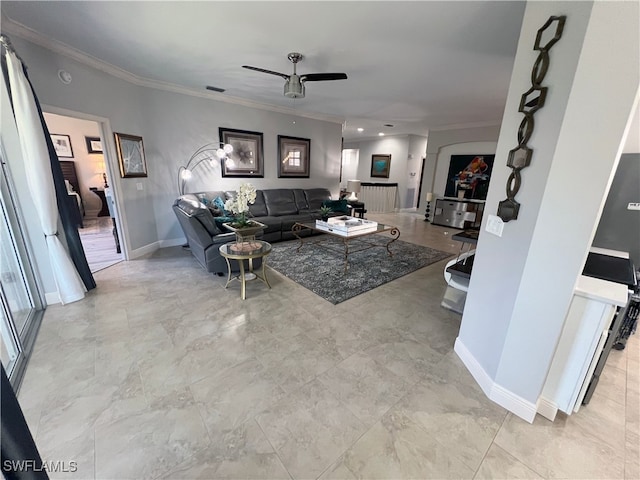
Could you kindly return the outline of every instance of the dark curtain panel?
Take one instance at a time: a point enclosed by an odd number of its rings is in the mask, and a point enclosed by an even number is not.
[[[38,98],[29,79],[26,67],[23,62],[23,71],[30,85],[39,114],[49,152],[49,156],[53,180],[55,187],[58,209],[67,242],[69,253],[72,260],[87,290],[95,288],[96,284],[87,262],[85,253],[80,238],[71,208],[69,206],[68,195],[61,167],[47,128]],[[11,88],[8,81],[8,73],[5,56],[2,54],[2,68],[7,88]]]
[[[45,480],[49,478],[25,419],[12,387],[6,375],[4,367],[2,367],[0,383],[1,405],[0,403],[1,419],[0,456],[2,463],[1,467],[4,477],[8,480]]]

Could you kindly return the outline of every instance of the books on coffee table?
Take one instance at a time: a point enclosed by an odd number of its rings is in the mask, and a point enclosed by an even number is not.
[[[378,222],[347,216],[340,216],[338,217],[331,217],[326,221],[316,220],[316,227],[317,229],[343,236],[348,236],[370,232],[377,230]]]

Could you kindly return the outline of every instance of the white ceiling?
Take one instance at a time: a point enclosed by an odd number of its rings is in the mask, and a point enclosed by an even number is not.
[[[211,94],[212,98],[235,97],[281,108],[290,108],[301,114],[344,121],[345,140],[373,137],[378,133],[426,135],[428,130],[449,127],[497,124],[501,121],[525,4],[519,1],[307,2],[212,2],[120,2],[60,1],[28,2],[2,0],[3,31],[15,21],[50,39],[54,39],[97,59],[145,79],[177,85],[203,92],[206,85],[226,88],[225,94]],[[286,55],[293,51],[301,52],[306,57],[298,66],[298,73],[346,72],[349,80],[306,83],[306,98],[293,100],[283,96],[284,78],[243,69],[244,64],[289,74],[293,68]],[[363,133],[356,132],[357,126],[366,129]]]

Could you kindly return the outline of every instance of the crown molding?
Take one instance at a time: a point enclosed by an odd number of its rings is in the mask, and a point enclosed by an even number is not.
[[[329,115],[303,112],[291,108],[262,103],[211,91],[202,91],[166,82],[141,77],[90,55],[55,39],[46,36],[2,14],[1,19],[3,33],[18,37],[82,64],[90,67],[135,85],[175,93],[218,101],[252,108],[317,120],[343,124],[345,120],[341,117]]]
[[[485,127],[500,126],[502,122],[490,121],[485,121],[481,122],[473,122],[461,124],[454,124],[436,127],[429,128],[430,132],[442,131],[451,130],[455,130],[471,128],[478,128]]]

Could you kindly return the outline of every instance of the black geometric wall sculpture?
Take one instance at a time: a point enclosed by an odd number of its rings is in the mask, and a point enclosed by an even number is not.
[[[507,181],[506,189],[507,198],[499,202],[497,215],[505,222],[517,219],[520,205],[515,198],[522,184],[521,170],[530,165],[533,151],[527,144],[534,129],[534,113],[544,106],[547,91],[547,87],[540,86],[548,70],[549,64],[549,49],[561,38],[565,22],[567,16],[551,16],[543,26],[537,32],[534,49],[540,52],[533,66],[531,77],[531,87],[522,95],[518,111],[523,113],[524,117],[519,126],[517,135],[518,145],[508,153],[507,165],[512,171]]]

